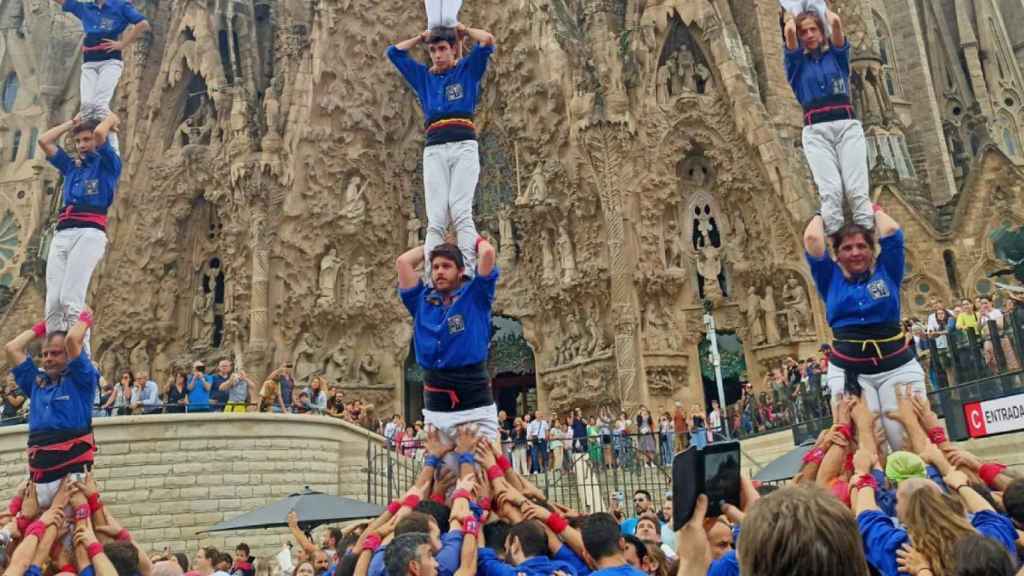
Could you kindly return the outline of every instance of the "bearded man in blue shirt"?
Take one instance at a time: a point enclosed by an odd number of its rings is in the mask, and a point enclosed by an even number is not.
[[[427,225],[424,249],[428,261],[436,246],[444,242],[445,231],[450,223],[454,229],[467,274],[471,276],[475,273],[475,256],[474,243],[478,236],[472,213],[473,198],[480,171],[478,146],[474,117],[483,77],[495,45],[494,36],[485,31],[466,27],[460,23],[454,28],[436,28],[389,47],[386,55],[415,92],[425,118],[426,141],[423,156],[423,172]],[[429,68],[413,59],[408,53],[412,48],[426,42],[432,64]],[[464,35],[477,43],[466,58],[459,58],[457,50]]]
[[[413,318],[413,335],[416,361],[425,371],[423,420],[427,426],[437,428],[443,442],[451,446],[456,436],[456,428],[463,425],[477,425],[480,434],[493,441],[498,437],[497,412],[491,389],[487,363],[491,333],[491,312],[499,272],[495,264],[495,248],[480,236],[474,245],[478,254],[476,276],[467,280],[461,250],[449,242],[437,246],[430,256],[430,272],[433,282],[433,289],[426,288],[418,268],[424,261],[424,248],[416,247],[401,255],[396,262],[400,297]],[[449,451],[449,460],[474,458],[472,453],[459,455]],[[446,462],[446,467],[458,468],[454,462]]]

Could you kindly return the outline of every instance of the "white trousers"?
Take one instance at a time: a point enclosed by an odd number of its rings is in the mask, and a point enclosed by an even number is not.
[[[66,331],[75,323],[86,301],[86,296],[93,272],[104,255],[108,237],[103,231],[92,228],[72,228],[58,231],[52,239],[47,259],[46,283],[45,318],[48,332],[57,331]],[[88,351],[88,336],[85,343]]]
[[[98,62],[84,62],[81,69],[80,84],[80,95],[81,109],[85,115],[94,114],[104,118],[111,112],[110,104],[123,70],[123,62],[119,60],[106,60]],[[119,155],[118,135],[112,132],[109,136],[110,144]]]
[[[454,28],[458,23],[458,14],[462,4],[462,0],[424,0],[428,23],[427,28],[429,30],[438,27]]]
[[[423,170],[427,224],[424,247],[426,260],[426,274],[429,278],[430,255],[434,247],[444,242],[445,230],[450,223],[456,231],[458,245],[463,257],[466,275],[475,276],[475,245],[478,234],[474,224],[472,211],[474,195],[480,171],[478,144],[474,139],[424,147]]]
[[[819,193],[825,234],[830,235],[838,231],[844,223],[843,206],[844,196],[850,207],[854,222],[869,229],[874,228],[874,217],[870,195],[866,141],[861,123],[857,120],[837,120],[805,126],[802,133],[803,149]]]
[[[457,436],[457,427],[466,424],[473,424],[479,427],[478,434],[492,441],[496,440],[499,435],[497,410],[496,405],[492,404],[466,410],[451,412],[443,412],[423,410],[423,417],[425,425],[436,427],[440,433],[440,439],[447,444],[454,447]],[[450,470],[457,474],[459,469],[457,455],[453,450],[445,456],[442,467]]]
[[[858,381],[862,390],[861,398],[872,412],[881,416],[880,420],[892,451],[901,450],[904,444],[904,428],[899,422],[889,419],[885,413],[896,411],[898,407],[896,387],[911,384],[913,394],[926,394],[925,373],[916,359],[890,371],[874,374],[859,374]],[[831,362],[825,377],[832,397],[834,411],[837,401],[843,397],[845,389],[845,371]]]

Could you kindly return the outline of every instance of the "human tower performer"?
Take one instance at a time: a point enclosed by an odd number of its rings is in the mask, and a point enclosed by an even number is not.
[[[49,161],[63,175],[62,206],[47,258],[44,320],[14,338],[4,349],[17,384],[30,401],[28,456],[31,485],[41,505],[48,505],[66,474],[82,472],[91,465],[96,448],[91,425],[93,401],[99,385],[99,373],[90,359],[88,341],[94,318],[85,301],[91,277],[106,248],[107,213],[115,198],[122,167],[115,136],[119,119],[108,107],[122,72],[122,50],[150,27],[144,18],[128,0],[96,0],[92,2],[54,0],[81,21],[85,32],[80,83],[81,112],[72,119],[48,130],[37,141]],[[43,339],[41,370],[27,352],[29,344]],[[57,143],[70,132],[76,148],[72,157]]]
[[[826,379],[834,403],[845,394],[860,396],[874,413],[878,414],[891,448],[898,451],[904,444],[903,426],[888,414],[897,410],[897,387],[909,385],[915,394],[925,393],[924,374],[901,327],[900,290],[904,274],[904,236],[899,224],[870,201],[864,135],[859,121],[854,118],[849,92],[849,49],[839,17],[824,6],[823,0],[781,0],[784,8],[800,7],[800,13],[785,13],[786,71],[792,87],[805,112],[803,135],[804,151],[820,194],[821,208],[807,226],[804,235],[806,258],[834,335]],[[843,201],[845,195],[853,213],[853,222],[844,222]],[[827,252],[831,242],[833,257]],[[876,257],[876,244],[881,246]]]
[[[480,169],[474,117],[482,80],[495,44],[494,37],[486,31],[470,28],[457,21],[461,0],[427,0],[428,29],[419,35],[389,47],[387,56],[415,91],[425,118],[426,140],[423,156],[423,176],[428,224],[425,243],[402,254],[396,262],[400,297],[413,318],[413,336],[417,363],[426,371],[424,391],[424,420],[433,434],[439,434],[442,442],[453,444],[456,426],[475,425],[484,436],[496,440],[498,433],[497,413],[486,366],[491,328],[491,311],[498,274],[494,247],[477,233],[472,214],[472,204]],[[425,43],[432,63],[429,68],[413,59],[408,51]],[[462,41],[465,36],[477,43],[466,57],[460,57]],[[443,241],[449,223],[456,229],[457,245]],[[447,466],[456,469],[454,452]]]

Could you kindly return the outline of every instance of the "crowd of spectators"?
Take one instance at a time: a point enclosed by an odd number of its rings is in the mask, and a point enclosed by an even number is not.
[[[740,507],[725,504],[721,517],[707,517],[708,499],[701,494],[691,519],[673,533],[671,499],[663,496],[660,506],[646,490],[635,491],[631,516],[619,507],[587,514],[552,501],[517,469],[501,445],[478,437],[475,427],[462,427],[450,441],[431,429],[422,438],[424,464],[414,484],[378,518],[340,528],[324,528],[318,541],[301,530],[297,516],[287,518],[296,549],[287,546],[275,557],[254,558],[243,543],[230,553],[206,547],[192,551],[145,553],[103,505],[91,476],[77,482],[65,481],[49,509],[40,509],[32,483],[23,483],[0,520],[4,576],[94,574],[100,576],[292,576],[511,575],[679,576],[730,575],[759,576],[824,575],[1010,576],[1018,572],[1024,540],[1024,481],[998,463],[986,462],[951,444],[928,402],[901,389],[896,417],[907,430],[907,452],[890,452],[875,433],[876,419],[858,399],[846,397],[836,409],[836,425],[822,433],[790,486],[778,489],[741,479]]]

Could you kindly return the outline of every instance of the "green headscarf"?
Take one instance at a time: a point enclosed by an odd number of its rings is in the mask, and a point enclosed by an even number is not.
[[[890,454],[886,459],[885,475],[892,483],[897,483],[910,478],[928,478],[924,461],[917,455],[913,453],[904,451],[898,451]]]

